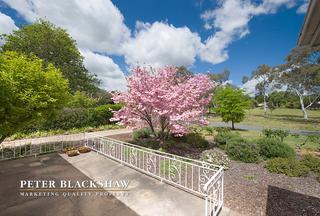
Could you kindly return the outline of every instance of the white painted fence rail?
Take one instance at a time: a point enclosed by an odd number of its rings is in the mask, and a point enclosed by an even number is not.
[[[86,145],[91,148],[91,149],[123,164],[138,170],[160,180],[185,190],[201,197],[205,198],[205,216],[214,216],[218,214],[222,207],[223,203],[223,167],[214,165],[203,161],[195,160],[155,150],[108,138],[100,137],[87,137]]]

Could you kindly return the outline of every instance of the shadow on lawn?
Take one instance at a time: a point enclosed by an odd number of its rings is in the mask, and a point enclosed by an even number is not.
[[[320,117],[309,117],[309,118],[306,122],[303,118],[303,116],[299,116],[285,115],[268,115],[267,114],[266,119],[271,119],[285,121],[290,121],[302,123],[320,123]],[[251,116],[254,116],[264,118],[264,116],[262,115],[258,115],[254,114]]]
[[[320,199],[315,197],[309,196],[273,186],[268,185],[268,196],[266,210],[266,216],[275,216],[277,215],[282,216],[311,216],[320,215]]]

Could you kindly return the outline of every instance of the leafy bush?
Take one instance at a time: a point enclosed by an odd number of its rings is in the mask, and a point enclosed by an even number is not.
[[[227,139],[226,147],[226,151],[228,155],[232,158],[243,162],[250,163],[258,162],[260,157],[259,153],[259,149],[257,145],[250,143],[244,139],[240,137],[234,137],[228,140]]]
[[[68,102],[67,107],[74,108],[87,108],[94,107],[96,104],[97,103],[95,99],[88,97],[84,92],[76,91],[74,95],[72,97],[70,101]]]
[[[90,109],[90,124],[93,126],[97,126],[110,123],[110,117],[111,119],[113,115],[113,111],[115,111],[120,110],[122,106],[119,104],[105,104],[107,105],[102,105],[92,109]]]
[[[46,130],[55,129],[60,129],[67,130],[67,129],[83,127],[89,125],[89,113],[87,109],[83,108],[64,108],[62,111],[57,114],[55,118],[50,121],[46,121],[42,127]]]
[[[258,142],[260,150],[260,155],[264,157],[265,158],[273,158],[280,157],[285,158],[294,157],[295,155],[295,151],[291,147],[280,140],[280,139],[272,137],[266,137],[258,140]]]
[[[134,131],[132,137],[133,135],[133,140],[137,141],[144,138],[149,138],[151,135],[151,130],[148,128],[141,128],[141,129]]]
[[[266,165],[266,167],[269,171],[273,173],[284,174],[288,176],[293,177],[306,176],[310,170],[308,167],[301,162],[297,160],[294,158],[275,158],[270,160],[269,160]]]
[[[301,161],[304,165],[310,168],[310,170],[316,173],[320,174],[320,158],[310,155],[306,155]]]
[[[189,144],[191,147],[198,148],[204,148],[208,147],[209,143],[200,133],[195,132],[191,132],[191,133],[185,135],[181,137],[173,137],[172,135],[168,141],[169,146],[175,145],[174,144],[174,142],[181,142]]]
[[[289,132],[285,130],[279,129],[265,129],[261,132],[268,138],[277,138],[281,140],[281,141],[285,140],[283,139],[289,135]]]
[[[190,133],[186,135],[185,136],[186,142],[192,146],[192,147],[199,148],[204,148],[208,147],[209,143],[201,134],[197,133]]]
[[[240,135],[235,133],[233,133],[229,130],[218,130],[218,133],[214,138],[215,143],[218,144],[219,147],[223,149],[225,148],[225,143],[226,145],[227,141],[233,138],[240,138]]]

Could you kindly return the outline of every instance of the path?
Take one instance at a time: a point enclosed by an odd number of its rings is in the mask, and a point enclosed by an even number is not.
[[[21,139],[10,141],[5,141],[1,144],[4,145],[15,145],[34,144],[39,144],[53,142],[73,141],[77,141],[84,140],[86,136],[87,137],[98,136],[107,136],[133,132],[132,131],[131,129],[115,129],[113,130],[108,130],[92,132],[80,133],[65,135],[57,135],[44,137]]]
[[[235,124],[235,129],[244,130],[255,131],[260,132],[265,128],[261,126],[249,125],[239,124]],[[290,134],[308,135],[319,134],[320,136],[320,131],[301,130],[291,129],[285,129],[283,130],[288,130]],[[231,127],[231,124],[230,124],[223,122],[210,122],[209,126],[220,127]],[[274,128],[277,129],[283,129],[281,128]]]

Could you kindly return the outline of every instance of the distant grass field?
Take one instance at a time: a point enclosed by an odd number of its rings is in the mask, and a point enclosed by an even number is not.
[[[304,143],[305,139],[306,141],[307,136],[303,135],[290,135],[284,139],[284,142],[290,145],[291,147],[296,148],[297,146],[298,145]],[[262,134],[261,132],[251,131],[243,131],[238,130],[233,132],[234,133],[238,133],[243,137],[249,140],[254,142],[256,140],[264,136]],[[312,142],[308,141],[310,142],[306,142],[306,144],[302,147],[303,149],[312,150],[319,150],[320,148],[320,143],[316,143]]]
[[[246,111],[246,118],[241,124],[261,126],[265,128],[276,128],[289,129],[312,130],[320,130],[320,110],[308,110],[308,116],[309,118],[306,122],[303,118],[302,113],[300,109],[285,109],[283,108],[274,110],[273,112],[268,111],[266,118],[262,108],[256,108],[252,109]],[[212,117],[211,120],[216,121],[223,121],[219,116],[215,117]]]

